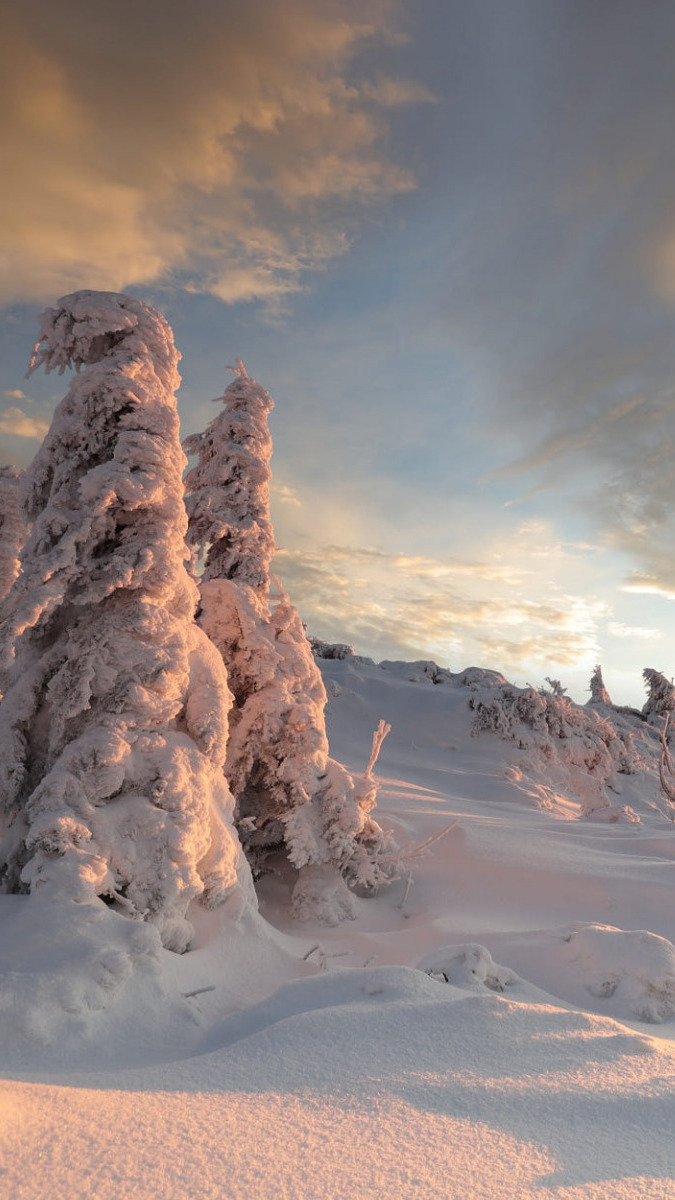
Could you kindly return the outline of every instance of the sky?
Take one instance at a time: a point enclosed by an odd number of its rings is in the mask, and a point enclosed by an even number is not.
[[[314,635],[347,643],[378,660],[430,658],[457,671],[474,664],[499,669],[517,684],[556,678],[583,702],[597,661],[614,702],[642,705],[644,666],[675,674],[675,7],[651,0],[284,0],[117,0],[12,0],[0,53],[2,195],[0,210],[0,461],[28,466],[68,381],[25,374],[42,309],[79,287],[128,292],[165,312],[182,355],[179,409],[185,434],[204,428],[237,356],[274,397],[272,510],[279,550],[273,567]]]

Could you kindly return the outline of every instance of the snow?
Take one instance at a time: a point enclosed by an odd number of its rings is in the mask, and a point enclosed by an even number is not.
[[[23,473],[12,465],[0,467],[0,602],[4,599],[11,588],[19,572],[19,553],[25,539],[26,530],[19,504],[19,491],[20,481]]]
[[[530,746],[496,732],[475,733],[476,705],[502,693],[504,679],[477,669],[437,677],[422,664],[375,664],[348,654],[319,659],[329,698],[327,714],[331,751],[356,777],[364,773],[380,718],[393,726],[373,771],[379,784],[378,817],[399,844],[398,881],[371,897],[354,897],[355,917],[336,926],[294,920],[291,902],[294,874],[282,853],[258,882],[260,911],[227,912],[237,895],[211,911],[192,903],[193,948],[181,956],[164,949],[154,926],[127,919],[99,902],[49,901],[36,895],[0,897],[0,1113],[0,1165],[8,1194],[17,1200],[79,1200],[115,1196],[146,1200],[382,1200],[675,1200],[672,1105],[675,1091],[675,828],[659,786],[659,730],[607,705],[567,711],[572,737],[524,726]],[[630,774],[603,758],[600,784],[616,809],[631,808],[635,821],[587,818],[588,796],[580,784],[578,750],[599,716],[621,737],[633,732],[635,752]]]
[[[231,700],[224,664],[193,619],[199,592],[189,573],[182,475],[186,462],[180,445],[176,399],[178,355],[169,326],[159,313],[129,296],[85,291],[66,296],[44,314],[32,366],[77,369],[45,440],[21,484],[25,508],[33,524],[21,553],[21,569],[4,601],[0,637],[0,656],[6,669],[0,713],[0,888],[11,893],[47,889],[56,903],[70,899],[86,906],[100,896],[123,914],[155,921],[168,948],[185,950],[194,935],[186,910],[195,896],[211,907],[239,888],[254,903],[252,879],[232,827],[233,800],[222,777]]]
[[[267,859],[283,847],[297,874],[292,900],[295,916],[302,920],[320,919],[333,924],[356,915],[349,886],[374,890],[392,875],[392,867],[379,865],[392,846],[371,814],[378,789],[367,777],[359,793],[345,767],[330,757],[325,725],[326,691],[300,615],[279,583],[269,575],[274,543],[269,504],[271,441],[267,417],[274,404],[268,392],[250,377],[238,359],[234,378],[221,398],[224,407],[203,433],[186,438],[184,448],[198,460],[185,477],[188,541],[204,562],[200,591],[199,626],[221,653],[234,701],[230,716],[225,774],[234,798],[234,822],[248,862],[256,875],[267,868]],[[272,582],[278,593],[270,596]]]

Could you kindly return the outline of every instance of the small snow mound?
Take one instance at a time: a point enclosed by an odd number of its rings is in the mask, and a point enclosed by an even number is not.
[[[675,946],[667,939],[646,931],[623,931],[613,927],[593,924],[574,928],[562,934],[566,943],[565,958],[579,971],[585,988],[591,996],[602,999],[613,998],[612,1015],[632,1017],[650,1023],[661,1023],[675,1016]]]
[[[424,958],[418,965],[418,969],[435,979],[448,983],[456,987],[477,990],[487,989],[497,992],[502,992],[508,987],[519,981],[519,977],[509,969],[495,963],[487,949],[483,945],[469,943],[440,948]]]
[[[612,806],[596,809],[589,814],[589,820],[594,822],[615,823],[624,823],[641,824],[641,818],[630,805],[624,806]]]
[[[507,684],[506,678],[498,671],[472,666],[452,676],[453,686],[470,688],[472,690],[477,690],[484,687],[491,688],[501,687]]]
[[[419,971],[403,966],[379,966],[381,967],[348,968],[340,967],[286,983],[268,998],[239,1012],[234,1012],[214,1024],[196,1048],[195,1053],[199,1055],[217,1051],[248,1038],[260,1035],[273,1026],[325,1010],[343,1011],[349,1020],[350,1011],[358,1014],[357,1028],[362,1032],[369,1008],[381,1013],[383,1005],[397,1005],[411,1012],[418,1005],[438,1003],[438,993],[432,981],[425,978]],[[325,1051],[327,1058],[333,1052],[328,1044]]]
[[[2,897],[3,932],[0,938],[0,1056],[3,1064],[73,1065],[78,1059],[93,1055],[103,1059],[117,1057],[115,1045],[106,1041],[115,1023],[124,1027],[124,1041],[132,1040],[128,1023],[136,1025],[133,1036],[148,1040],[149,1031],[138,1010],[165,1005],[168,1014],[173,1006],[162,985],[160,966],[161,942],[157,928],[144,922],[129,920],[109,910],[103,903],[57,902],[37,895]]]
[[[453,677],[450,671],[439,666],[432,660],[419,660],[412,662],[408,662],[400,660],[383,660],[378,664],[381,669],[391,673],[409,682],[439,684],[450,683]]]
[[[301,868],[292,895],[292,905],[294,916],[301,921],[317,920],[328,925],[334,926],[346,919],[354,919],[357,915],[357,901],[342,877],[332,863],[324,865],[309,865]]]

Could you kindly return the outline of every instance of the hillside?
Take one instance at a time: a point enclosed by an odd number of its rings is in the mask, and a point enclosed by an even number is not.
[[[112,1194],[182,1200],[409,1196],[418,1198],[673,1197],[672,1095],[675,1078],[675,921],[672,908],[675,832],[658,780],[659,741],[655,728],[631,714],[605,708],[601,715],[560,700],[518,722],[499,732],[474,731],[498,695],[502,714],[521,696],[493,672],[469,671],[455,676],[424,664],[381,664],[349,656],[319,660],[329,696],[328,723],[332,754],[357,773],[366,767],[373,730],[382,717],[393,726],[377,764],[378,818],[396,838],[398,880],[374,898],[360,898],[357,918],[332,927],[293,921],[286,872],[281,862],[259,880],[260,916],[251,913],[234,939],[219,911],[190,914],[199,931],[199,944],[182,957],[161,948],[155,931],[97,905],[42,905],[39,895],[2,897],[2,945],[3,1167],[12,1196],[80,1198]],[[565,726],[551,732],[563,705]]]

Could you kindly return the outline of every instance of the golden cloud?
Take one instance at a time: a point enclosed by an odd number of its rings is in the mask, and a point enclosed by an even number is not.
[[[189,6],[169,0],[120,0],[110,7],[83,0],[17,0],[6,22],[0,50],[0,110],[8,115],[0,137],[3,185],[0,201],[0,300],[39,299],[81,286],[116,289],[180,273],[183,284],[220,295],[226,302],[279,298],[298,288],[301,275],[348,245],[347,216],[357,206],[411,188],[410,173],[386,159],[382,113],[393,104],[426,100],[423,91],[407,83],[354,80],[354,64],[362,48],[396,39],[396,0],[363,0],[335,5],[328,0],[230,0],[194,0]]]
[[[49,423],[41,420],[28,417],[18,407],[9,407],[0,414],[0,433],[25,438],[30,438],[42,441],[48,431]]]
[[[535,594],[522,596],[521,578],[530,573],[526,563],[507,572],[500,564],[476,563],[402,555],[367,547],[330,546],[320,551],[279,551],[274,567],[309,626],[311,632],[330,641],[352,640],[357,647],[372,646],[381,656],[409,658],[428,657],[466,667],[468,661],[521,671],[537,666],[572,666],[597,660],[599,622],[608,615],[607,606],[593,598],[553,591],[548,580],[541,581],[545,599]]]
[[[277,497],[280,503],[292,506],[298,508],[302,507],[302,503],[298,497],[295,489],[287,485],[279,484],[272,484],[270,490],[272,495]]]

